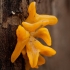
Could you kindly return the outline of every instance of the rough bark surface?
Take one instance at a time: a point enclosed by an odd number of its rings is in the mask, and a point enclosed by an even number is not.
[[[16,36],[16,29],[19,24],[21,24],[22,21],[24,17],[25,18],[27,15],[24,15],[23,17],[23,15],[26,10],[26,14],[27,13],[26,9],[27,11],[27,8],[24,8],[23,5],[24,3],[25,6],[27,6],[26,3],[27,3],[26,0],[24,1],[25,0],[20,1],[22,0],[1,0],[0,3],[0,70],[25,70],[25,64],[24,60],[20,54],[20,57],[13,63],[11,63],[10,58],[13,51],[15,47],[17,41]],[[23,4],[22,3],[23,1]]]
[[[25,63],[23,57],[22,59],[22,55],[20,55],[20,57],[13,63],[11,63],[10,58],[13,51],[15,47],[17,41],[16,36],[16,30],[18,25],[21,24],[22,21],[25,20],[28,15],[27,8],[31,1],[36,1],[37,3],[37,12],[43,14],[50,13],[50,7],[49,9],[50,5],[50,4],[49,0],[0,0],[0,70],[25,70]]]

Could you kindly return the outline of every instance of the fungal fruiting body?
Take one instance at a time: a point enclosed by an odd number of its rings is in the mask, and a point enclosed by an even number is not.
[[[48,46],[51,46],[51,37],[49,32],[47,28],[43,27],[47,25],[52,25],[56,24],[58,20],[57,19],[55,16],[47,15],[40,15],[36,13],[36,11],[35,4],[37,3],[33,2],[29,5],[28,11],[29,15],[26,20],[22,22],[22,25],[19,25],[16,31],[17,39],[17,43],[13,52],[11,56],[11,62],[14,63],[17,58],[18,58],[21,53],[22,55],[25,60],[26,66],[25,64],[26,70],[29,70],[31,68],[38,68],[38,66],[43,65],[45,62],[45,60],[43,56],[42,55],[50,57],[56,54],[56,51],[50,47]],[[37,38],[41,38],[47,45],[47,46],[42,44],[38,39],[37,41]]]
[[[35,24],[33,23],[40,21],[44,20],[42,21],[46,20],[46,22],[47,22],[45,26],[48,25],[52,25],[56,24],[58,20],[55,16],[51,15],[40,15],[36,13],[36,5],[35,4],[37,3],[33,2],[29,5],[28,11],[29,15],[25,21],[31,23]]]

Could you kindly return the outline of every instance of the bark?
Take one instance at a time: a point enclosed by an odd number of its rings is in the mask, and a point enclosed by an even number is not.
[[[26,8],[25,7],[24,9],[23,4],[27,7],[26,3],[28,2],[25,0],[26,1],[22,0],[24,1],[18,0],[1,0],[1,3],[0,1],[1,4],[0,3],[1,8],[0,10],[1,10],[0,14],[1,12],[0,25],[0,70],[25,70],[25,64],[24,60],[20,54],[20,57],[13,63],[11,63],[10,58],[13,51],[15,47],[17,39],[16,38],[16,30],[18,25],[21,24],[22,20],[25,20],[23,19],[27,16],[27,12],[26,10],[28,9]],[[26,12],[25,16],[24,14],[25,10]]]
[[[17,41],[16,36],[16,30],[18,25],[22,23],[21,22],[25,20],[27,18],[28,14],[27,10],[28,6],[29,5],[31,1],[36,1],[37,3],[37,12],[42,14],[46,14],[46,13],[50,14],[51,9],[50,11],[50,1],[48,0],[0,0],[0,70],[25,70],[25,63],[23,57],[22,59],[22,55],[20,55],[18,59],[13,63],[11,63],[10,58],[13,51],[15,47]]]

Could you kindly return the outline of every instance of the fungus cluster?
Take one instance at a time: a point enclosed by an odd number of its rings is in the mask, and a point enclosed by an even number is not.
[[[16,31],[17,39],[17,43],[13,52],[11,56],[11,62],[14,63],[17,58],[18,58],[21,53],[22,55],[25,60],[26,65],[25,63],[26,70],[29,70],[31,68],[38,68],[38,66],[43,65],[45,62],[45,60],[43,56],[47,56],[50,57],[56,54],[56,51],[50,47],[48,46],[51,46],[51,37],[49,32],[47,28],[43,27],[47,25],[52,25],[56,24],[58,20],[57,19],[55,16],[51,15],[40,15],[36,13],[36,5],[35,7],[36,3],[34,2],[33,2],[29,5],[28,10],[29,15],[26,20],[22,22],[22,25],[19,25]],[[37,41],[37,38],[41,38],[47,45],[47,46],[42,44],[38,39]]]

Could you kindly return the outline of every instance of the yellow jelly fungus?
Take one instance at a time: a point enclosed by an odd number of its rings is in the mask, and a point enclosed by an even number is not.
[[[23,40],[27,38],[28,36],[29,38],[29,32],[24,29],[21,25],[19,25],[16,31],[17,38],[22,41]]]
[[[49,32],[47,28],[41,28],[37,30],[35,34],[35,38],[36,37],[43,39],[48,46],[51,46],[51,37]]]
[[[52,25],[56,24],[58,20],[55,16],[51,15],[40,15],[36,13],[36,4],[37,3],[33,2],[29,5],[28,11],[29,15],[27,19],[25,21],[30,23],[34,23],[42,20],[46,20],[48,22],[45,24]]]
[[[19,25],[16,31],[17,38],[17,42],[16,46],[12,55],[11,60],[13,62],[17,59],[20,54],[22,50],[25,46],[27,42],[29,37],[29,33],[20,25]],[[22,47],[22,45],[23,45],[23,46]],[[16,53],[17,53],[17,54],[16,55]]]
[[[25,49],[27,54],[26,54],[28,58],[30,66],[32,67],[30,68],[36,68],[39,64],[40,66],[40,61],[37,59],[40,59],[39,56],[41,54],[48,56],[51,56],[56,54],[56,51],[51,48],[47,46],[42,45],[38,40],[33,37],[34,35],[36,37],[37,33],[38,32],[34,33],[36,35],[31,34],[31,32],[29,36],[29,32],[28,34],[26,33],[23,35],[24,32],[28,32],[25,30],[24,31],[24,26],[23,29],[21,25],[19,25],[16,31],[17,37],[17,43],[15,48],[13,52],[11,57],[11,61],[12,63],[17,59],[24,49]],[[45,37],[46,38],[47,37],[49,41],[48,35],[47,34],[49,33],[46,33],[47,36],[46,36],[43,34]],[[43,31],[44,30],[40,30],[40,32],[43,33]],[[39,36],[38,34],[37,38]],[[22,38],[21,40],[19,39]],[[26,44],[26,48],[25,46]],[[23,33],[22,34],[22,32],[23,32]],[[25,38],[24,39],[24,37],[25,37]],[[24,52],[25,54],[25,51]],[[24,55],[24,54],[23,53],[23,55]],[[42,59],[42,58],[41,57],[41,59]],[[39,62],[39,63],[38,64],[38,62]],[[44,63],[45,63],[45,62],[44,61]],[[41,64],[42,64],[42,63],[41,62]],[[42,31],[42,32],[41,32],[41,31]]]
[[[30,32],[32,32],[36,30],[41,27],[46,26],[44,24],[48,23],[47,22],[47,20],[43,20],[39,21],[33,24],[27,23],[29,22],[22,22],[22,24],[24,27],[24,28]]]
[[[35,7],[36,9],[35,4],[37,3],[33,2],[32,2],[29,7],[28,10],[29,15],[25,21],[21,23],[23,24],[21,25],[23,26],[19,25],[16,31],[17,39],[17,43],[13,52],[11,56],[11,61],[13,64],[20,55],[22,52],[22,55],[25,60],[25,69],[28,70],[31,68],[38,68],[39,66],[44,64],[45,62],[45,60],[43,56],[42,55],[50,57],[56,54],[56,51],[50,47],[49,46],[51,46],[51,37],[49,32],[47,28],[43,27],[47,25],[52,25],[56,24],[58,20],[57,19],[55,16],[47,15],[40,15],[36,13],[36,11]],[[43,43],[41,43],[35,38],[41,38],[47,45],[47,46],[42,44]]]

